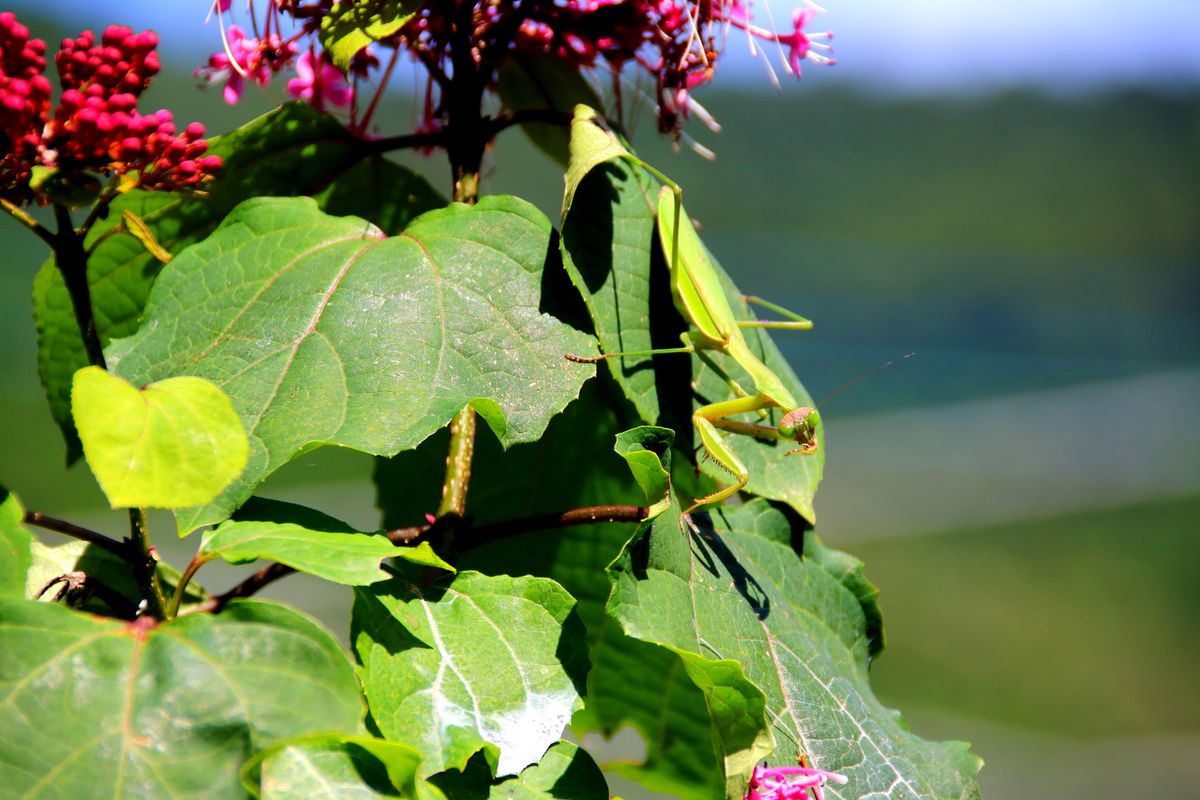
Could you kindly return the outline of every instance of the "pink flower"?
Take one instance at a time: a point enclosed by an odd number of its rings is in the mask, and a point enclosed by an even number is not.
[[[236,104],[242,95],[247,77],[260,86],[266,86],[274,74],[284,67],[295,53],[294,45],[284,42],[275,34],[264,39],[248,38],[238,26],[232,24],[228,29],[225,43],[227,48],[210,56],[207,65],[196,70],[193,74],[208,85],[224,81],[223,97],[228,105]]]
[[[809,793],[818,800],[823,799],[819,788],[829,781],[841,784],[847,783],[848,779],[842,774],[803,766],[769,768],[765,766],[755,766],[744,800],[809,800]]]
[[[291,97],[303,100],[319,110],[324,110],[326,102],[339,107],[348,106],[353,97],[353,88],[349,85],[341,71],[330,62],[324,52],[316,59],[311,49],[300,55],[295,68],[298,77],[288,80],[287,91]]]
[[[817,43],[812,40],[832,39],[832,32],[806,34],[803,29],[819,13],[814,9],[808,8],[804,9],[796,8],[793,13],[793,33],[789,36],[779,36],[778,41],[789,48],[789,63],[792,69],[798,76],[801,72],[801,60],[807,60],[820,64],[830,64],[835,63],[833,59],[813,50],[814,47],[825,50],[831,49],[826,45]]]

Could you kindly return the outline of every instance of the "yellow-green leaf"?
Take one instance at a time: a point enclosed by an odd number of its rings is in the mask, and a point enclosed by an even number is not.
[[[88,464],[113,508],[130,507],[179,508],[208,502],[237,477],[247,462],[250,444],[229,399],[219,387],[205,379],[185,376],[166,379],[139,389],[98,367],[87,367],[75,373],[72,390],[72,410]]]

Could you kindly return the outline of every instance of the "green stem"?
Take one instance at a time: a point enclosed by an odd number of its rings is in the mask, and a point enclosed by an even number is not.
[[[148,611],[156,619],[161,620],[165,619],[167,604],[157,572],[157,559],[152,550],[148,529],[146,514],[143,508],[129,509],[130,527],[131,566],[140,588],[142,596],[148,604]]]
[[[447,458],[442,500],[439,506],[437,516],[452,514],[464,517],[475,442],[477,418],[473,408],[466,406],[453,419],[450,424],[451,439]]]
[[[188,584],[198,569],[211,560],[203,557],[198,551],[181,575],[178,581],[170,601],[167,611],[167,619],[174,619],[178,614]]]

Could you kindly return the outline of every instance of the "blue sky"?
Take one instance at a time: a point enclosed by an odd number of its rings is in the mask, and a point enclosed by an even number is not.
[[[830,13],[818,18],[809,29],[834,29],[838,66],[806,69],[806,79],[816,82],[845,81],[886,90],[926,92],[983,90],[1010,85],[1031,84],[1055,90],[1089,89],[1121,84],[1200,82],[1200,0],[1143,0],[1135,3],[1112,0],[1044,0],[1040,3],[1016,4],[979,0],[823,0]],[[97,27],[112,21],[157,29],[168,47],[196,64],[217,47],[215,26],[204,27],[205,0],[50,0],[50,6],[84,26]],[[730,35],[724,64],[726,80],[766,83],[766,69],[749,56],[744,37]],[[772,10],[781,27],[788,28],[793,0],[771,0]],[[22,8],[46,8],[46,0],[10,0],[8,6],[19,13]],[[766,20],[765,0],[757,0],[757,18]]]

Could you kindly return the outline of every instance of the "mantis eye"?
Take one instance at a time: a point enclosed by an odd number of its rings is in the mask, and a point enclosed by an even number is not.
[[[817,422],[819,418],[816,409],[809,407],[800,407],[789,412],[781,419],[778,429],[781,436],[800,442],[805,442],[811,439]]]

